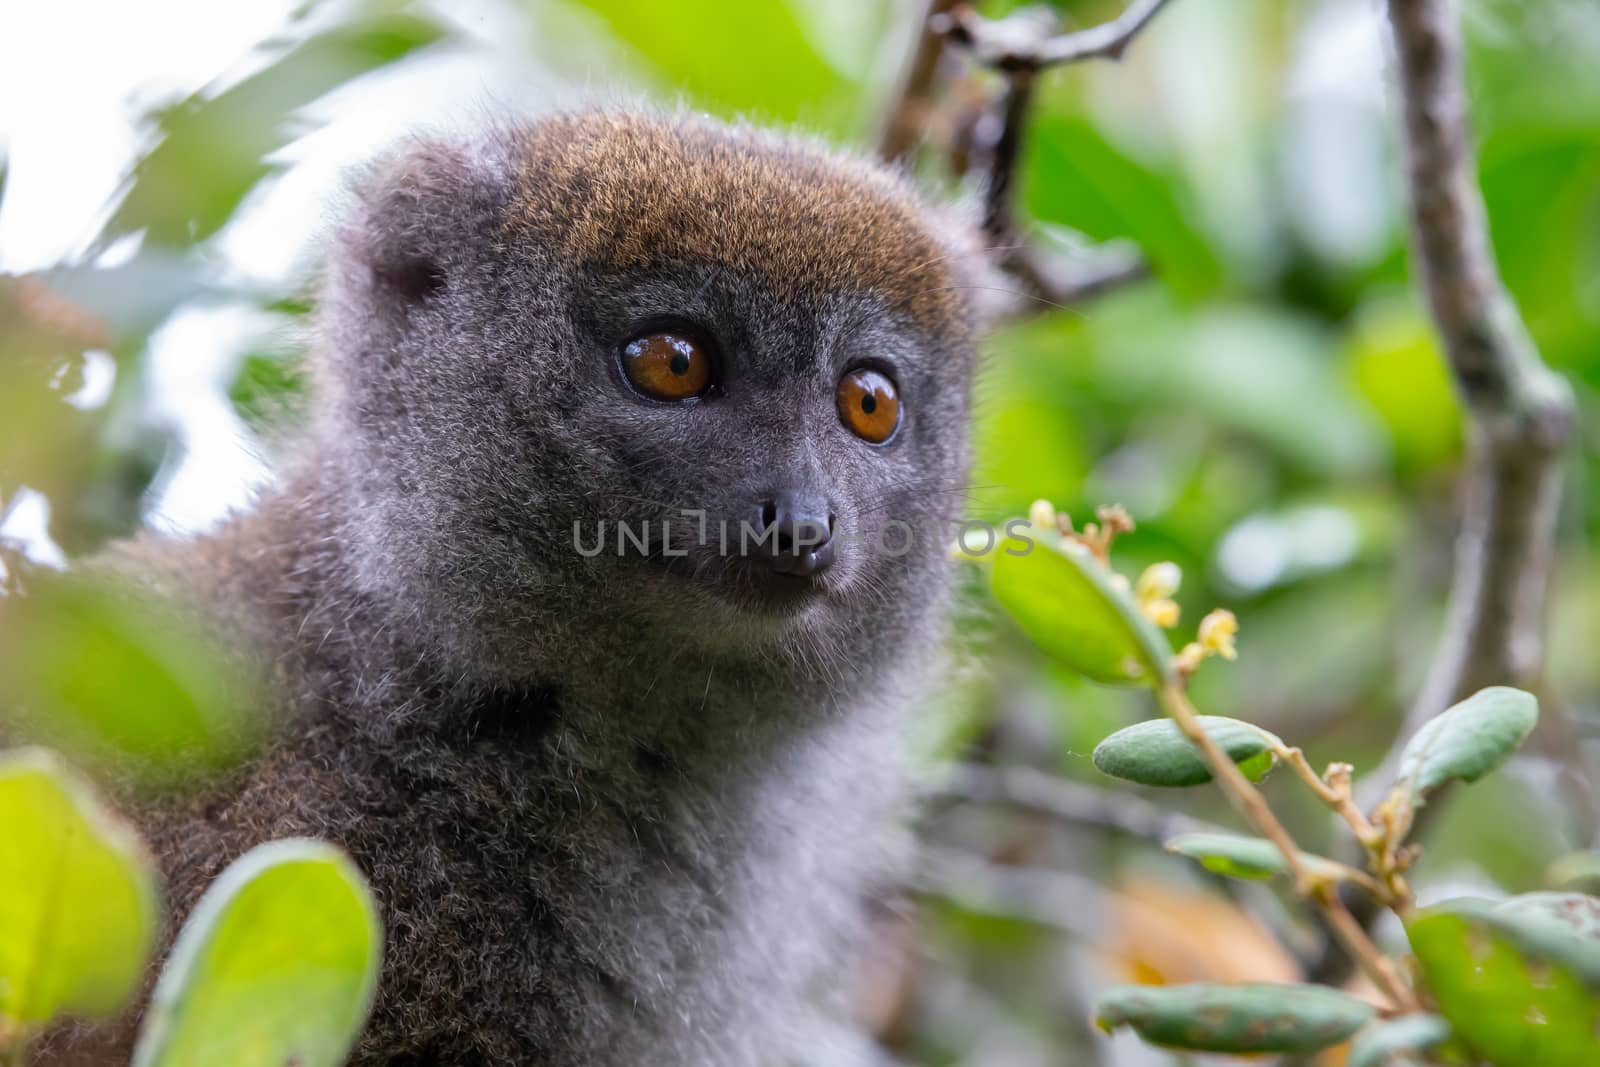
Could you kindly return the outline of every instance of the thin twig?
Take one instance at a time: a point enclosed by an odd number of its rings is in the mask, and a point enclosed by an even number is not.
[[[1301,749],[1276,742],[1273,746],[1273,754],[1292,770],[1315,796],[1346,822],[1358,842],[1366,849],[1376,877],[1369,877],[1363,871],[1348,880],[1370,890],[1374,903],[1381,903],[1403,914],[1410,907],[1410,889],[1403,876],[1405,866],[1399,846],[1405,831],[1389,832],[1387,824],[1380,830],[1355,803],[1351,786],[1353,766],[1339,761],[1331,764],[1323,775],[1317,775]]]
[[[1081,256],[1067,257],[1048,253],[1036,247],[1024,245],[1007,259],[1006,265],[1035,295],[1056,304],[1071,305],[1150,277],[1150,264],[1139,252],[1120,242],[1108,242]]]
[[[1316,906],[1343,947],[1398,1010],[1415,1010],[1418,1005],[1415,995],[1340,900],[1336,882],[1314,876],[1304,864],[1300,850],[1264,798],[1200,724],[1197,714],[1179,682],[1170,682],[1157,690],[1160,705],[1205,759],[1213,775],[1232,804],[1261,835],[1277,846],[1293,879],[1297,892]]]
[[[1015,232],[1011,208],[1012,187],[1023,140],[1027,117],[1031,109],[1035,77],[1032,71],[1018,71],[1008,75],[998,108],[998,119],[991,142],[982,146],[985,165],[983,231],[995,243],[1006,243]]]
[[[929,32],[962,46],[977,62],[1002,72],[1004,85],[991,110],[975,123],[977,156],[982,169],[983,229],[992,246],[1006,250],[999,263],[1026,284],[1032,294],[1051,304],[1068,305],[1146,276],[1148,268],[1142,257],[1109,257],[1089,268],[1061,263],[1020,239],[1014,213],[1015,178],[1033,98],[1037,72],[1044,67],[1102,57],[1117,59],[1168,0],[1136,0],[1118,20],[1075,33],[1053,34],[1055,22],[1030,8],[998,21],[979,16],[969,5],[933,5],[924,24],[924,45]],[[913,72],[923,68],[913,61]]]
[[[1301,749],[1279,743],[1273,745],[1273,752],[1281,762],[1285,763],[1320,800],[1344,819],[1361,843],[1365,845],[1377,842],[1377,832],[1365,815],[1355,804],[1348,788],[1351,765],[1341,763],[1332,765],[1325,776],[1319,776],[1311,766]]]
[[[1136,0],[1116,20],[1079,31],[1041,38],[1027,23],[1014,18],[995,20],[986,19],[964,4],[935,21],[934,25],[970,51],[978,61],[1001,70],[1034,70],[1096,58],[1120,59],[1133,40],[1166,5],[1170,0]]]

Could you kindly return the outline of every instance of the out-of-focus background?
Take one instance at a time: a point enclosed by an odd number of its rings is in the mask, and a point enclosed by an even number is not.
[[[1120,562],[1178,561],[1189,620],[1222,603],[1241,617],[1240,661],[1202,670],[1192,692],[1203,710],[1254,720],[1306,748],[1316,764],[1337,757],[1371,768],[1387,749],[1434,645],[1448,577],[1463,424],[1426,317],[1409,285],[1389,57],[1378,0],[1176,0],[1119,63],[1089,63],[1045,75],[1023,166],[1022,201],[1032,222],[1060,242],[1132,241],[1152,262],[1154,278],[1069,310],[1046,309],[990,339],[981,383],[973,515],[1003,520],[1044,496],[1075,515],[1118,501],[1139,519]],[[271,439],[294,420],[322,237],[337,216],[347,171],[408,131],[607,98],[646,97],[803,128],[870,152],[913,42],[922,6],[909,0],[470,0],[447,3],[21,0],[0,7],[0,573],[58,566],[140,526],[203,531],[270,477]],[[1126,834],[944,802],[927,819],[929,851],[947,858],[910,907],[890,909],[861,1002],[898,1055],[915,1064],[1166,1063],[1166,1054],[1091,1033],[1084,998],[1109,981],[1291,977],[1316,938],[1264,888],[1239,898]],[[1496,255],[1545,358],[1571,380],[1586,417],[1600,406],[1600,7],[1587,0],[1466,0],[1470,89]],[[1562,517],[1547,693],[1566,712],[1511,769],[1459,796],[1431,832],[1421,900],[1476,887],[1537,889],[1554,857],[1595,840],[1594,809],[1570,776],[1600,741],[1600,572],[1594,564],[1597,442],[1585,416]],[[1149,712],[1145,698],[1069,679],[974,601],[956,652],[960,685],[924,715],[919,755],[1034,768],[1171,810],[1226,820],[1209,793],[1140,798],[1095,776],[1087,755],[1101,737]],[[1282,786],[1274,797],[1308,848],[1327,844],[1332,824]],[[1069,26],[1114,17],[1121,0],[1059,0]],[[929,187],[950,185],[929,158]]]

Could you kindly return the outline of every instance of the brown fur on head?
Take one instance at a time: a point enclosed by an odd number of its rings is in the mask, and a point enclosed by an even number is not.
[[[932,329],[950,329],[963,304],[952,293],[951,251],[929,230],[927,209],[906,185],[878,167],[825,152],[804,142],[751,130],[731,139],[723,126],[691,119],[666,123],[645,115],[602,112],[571,115],[544,121],[529,132],[512,211],[513,231],[558,241],[563,253],[578,262],[616,271],[698,263],[715,264],[761,277],[779,293],[860,290],[879,294],[893,307]]]

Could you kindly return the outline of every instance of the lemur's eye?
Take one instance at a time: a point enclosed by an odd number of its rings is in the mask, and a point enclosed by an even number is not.
[[[680,333],[656,332],[639,337],[627,343],[622,350],[622,365],[629,382],[642,393],[655,399],[670,401],[686,400],[704,393],[711,379],[712,358],[708,350],[695,339]]]
[[[887,376],[875,370],[861,368],[846,373],[839,383],[837,391],[838,412],[845,426],[858,436],[870,443],[877,444],[887,441],[894,433],[899,422],[900,404],[895,385]]]

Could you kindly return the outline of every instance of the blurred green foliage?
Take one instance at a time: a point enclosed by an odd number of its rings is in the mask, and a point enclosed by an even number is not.
[[[254,738],[250,683],[235,674],[213,641],[179,613],[94,581],[42,575],[0,618],[0,726],[67,751],[89,766],[137,778],[148,784],[173,784],[233,765]]]
[[[116,1013],[137,986],[160,921],[155,863],[135,833],[102,806],[91,787],[44,749],[22,749],[0,754],[0,891],[0,1058],[6,1061],[14,1041],[24,1039],[61,1014],[108,1018]]]
[[[1408,284],[1400,173],[1374,5],[1357,0],[1175,0],[1121,63],[1071,67],[1045,76],[1023,159],[1022,205],[1033,221],[1085,242],[1129,238],[1152,260],[1155,280],[1074,309],[1045,308],[988,340],[978,394],[972,512],[1006,519],[1046,496],[1081,520],[1099,503],[1123,502],[1141,524],[1118,548],[1130,568],[1169,558],[1188,576],[1178,600],[1191,617],[1221,602],[1240,615],[1242,660],[1196,679],[1196,703],[1294,736],[1312,755],[1375,764],[1431,649],[1445,590],[1463,426],[1425,314]],[[182,455],[147,390],[152,332],[183,310],[237,305],[262,311],[263,336],[235,358],[229,395],[244,420],[257,426],[296,404],[304,383],[282,339],[307,323],[309,270],[266,281],[229,269],[219,238],[281,174],[292,146],[333,91],[380,70],[403,77],[448,47],[488,59],[504,53],[602,95],[638,91],[724,115],[792,123],[865,150],[872,142],[911,39],[906,6],[886,0],[630,3],[607,0],[500,0],[487,4],[525,32],[490,42],[441,2],[307,5],[248,65],[145,119],[146,148],[90,249],[145,234],[132,258],[100,262],[88,255],[28,279],[1,277],[0,518],[26,484],[50,498],[52,536],[73,556],[132,528],[149,506],[149,486]],[[1497,258],[1546,358],[1572,377],[1590,426],[1600,400],[1600,9],[1584,0],[1466,0],[1474,123]],[[925,1064],[965,1062],[993,1042],[1050,1058],[1091,1056],[1083,1027],[1062,1022],[1057,940],[950,904],[928,909],[918,931],[921,956],[940,958],[897,1037],[899,1054]],[[925,746],[1087,778],[1094,744],[1148,712],[1145,695],[1096,688],[1068,675],[992,616],[978,582],[959,654],[977,664],[928,717],[940,735]],[[1528,891],[1556,856],[1591,844],[1594,830],[1547,761],[1478,784],[1438,829],[1430,869]],[[1600,670],[1591,650],[1600,617],[1596,445],[1592,432],[1573,468],[1559,554],[1549,683],[1570,711],[1577,739],[1530,742],[1535,755],[1563,757],[1595,732]],[[1093,837],[967,815],[938,830],[1022,858],[1089,868],[1105,880],[1149,876],[1148,863]],[[61,403],[91,347],[111,352],[120,371],[109,403],[86,411]],[[18,295],[40,281],[94,326],[46,314]],[[1080,26],[1115,15],[1119,0],[1062,0],[1054,5]],[[1307,847],[1322,848],[1323,813],[1284,802]],[[950,187],[936,151],[918,165],[931,187]],[[952,998],[994,1005],[979,1017],[937,1010]],[[14,580],[19,562],[0,539],[0,564]]]
[[[133,1060],[137,1067],[284,1067],[339,1067],[361,1030],[373,1002],[381,954],[382,928],[369,887],[348,857],[333,845],[291,838],[257,846],[229,866],[199,901],[180,932],[142,1020]],[[154,860],[136,832],[103,804],[93,788],[51,752],[31,747],[0,753],[0,924],[0,1063],[21,1066],[34,1039],[64,1017],[97,1020],[117,1017],[140,985],[161,924],[159,879]]]

